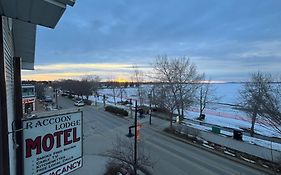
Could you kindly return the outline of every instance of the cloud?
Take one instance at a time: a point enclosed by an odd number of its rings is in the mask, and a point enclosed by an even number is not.
[[[157,55],[166,54],[171,57],[182,56],[190,57],[197,64],[199,69],[216,79],[231,80],[235,78],[242,80],[248,76],[250,71],[261,69],[274,73],[279,70],[276,65],[280,65],[281,55],[280,51],[281,41],[281,1],[271,0],[264,1],[248,0],[230,0],[226,1],[208,0],[153,0],[134,1],[128,0],[109,0],[105,1],[93,0],[84,0],[76,3],[74,8],[67,10],[55,30],[39,27],[37,35],[36,62],[39,68],[47,69],[39,65],[57,65],[61,63],[71,65],[76,65],[82,63],[89,64],[71,68],[81,72],[101,70],[104,65],[104,70],[108,70],[105,64],[118,65],[126,64],[130,65],[134,64],[150,66]],[[50,67],[50,72],[58,71]],[[95,67],[98,63],[102,67]]]
[[[35,70],[63,70],[80,69],[104,69],[102,70],[110,69],[108,70],[117,69],[127,69],[132,67],[132,65],[128,64],[80,64],[82,63],[78,64],[62,63],[61,64],[57,64],[43,65],[39,65],[35,66]]]

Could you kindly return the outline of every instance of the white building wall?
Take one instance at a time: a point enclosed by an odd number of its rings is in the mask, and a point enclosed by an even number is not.
[[[14,78],[13,73],[14,75],[13,64],[13,58],[14,54],[13,39],[11,29],[12,31],[12,23],[8,21],[10,20],[10,19],[6,17],[2,17],[3,34],[3,38],[4,58],[5,76],[6,82],[7,102],[7,110],[8,124],[8,128],[9,132],[12,131],[12,123],[15,119],[14,106]],[[13,135],[9,133],[9,143],[10,171],[10,175],[16,175],[16,149],[13,142]]]

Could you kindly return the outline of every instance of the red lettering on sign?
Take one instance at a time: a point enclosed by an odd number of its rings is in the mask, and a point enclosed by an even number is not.
[[[34,140],[30,138],[29,138],[25,140],[26,145],[26,153],[25,157],[27,158],[32,156],[32,150],[36,150],[36,155],[37,155],[42,153],[42,147],[45,152],[47,152],[53,149],[54,146],[56,146],[56,148],[61,147],[62,144],[65,145],[66,145],[80,141],[81,137],[77,137],[77,128],[70,128],[72,129],[67,129],[63,131],[59,131],[52,134],[49,133],[42,137],[43,136],[37,136]],[[63,143],[61,137],[63,134]],[[72,135],[72,138],[69,137]]]
[[[76,129],[78,128],[73,128],[73,142],[76,142],[80,141],[80,137],[77,138],[77,133]]]
[[[57,131],[59,132],[55,132],[54,135],[55,136],[57,140],[57,144],[56,148],[62,147],[61,146],[61,136],[63,133],[63,131]],[[75,129],[76,129],[76,128],[75,127]],[[75,132],[75,134],[76,134],[76,133]]]
[[[26,158],[31,157],[32,155],[31,151],[34,149],[36,149],[36,154],[41,154],[42,150],[41,149],[41,136],[38,136],[34,141],[31,139],[27,139],[25,140],[26,144]]]
[[[64,145],[67,145],[72,143],[72,140],[68,140],[68,139],[70,135],[70,131],[71,133],[72,129],[68,129],[64,130]]]
[[[52,134],[48,134],[44,136],[43,139],[42,146],[44,151],[48,152],[49,151],[53,148],[54,144],[54,136]],[[47,146],[47,140],[49,140],[49,146]]]

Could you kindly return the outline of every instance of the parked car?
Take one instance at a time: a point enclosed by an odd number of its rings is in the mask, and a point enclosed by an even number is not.
[[[52,97],[50,96],[45,96],[45,100],[43,101],[48,102],[52,102]]]
[[[65,92],[64,92],[60,95],[63,96],[68,96],[69,94]]]
[[[46,107],[45,105],[45,110],[48,111],[52,111],[59,110],[55,108],[51,105],[47,105]]]
[[[76,106],[84,106],[86,104],[82,101],[84,100],[81,100],[77,101],[73,104]]]

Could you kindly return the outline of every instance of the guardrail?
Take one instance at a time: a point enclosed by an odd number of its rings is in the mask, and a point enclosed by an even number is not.
[[[179,132],[183,134],[197,135],[198,136],[205,140],[231,149],[261,158],[270,161],[275,162],[277,163],[281,161],[281,151],[274,150],[260,146],[241,141],[236,140],[230,137],[228,137],[210,132],[211,131],[206,131],[191,127],[191,126],[182,125],[178,124],[179,125],[174,125],[175,129]]]

